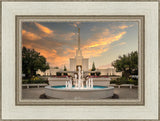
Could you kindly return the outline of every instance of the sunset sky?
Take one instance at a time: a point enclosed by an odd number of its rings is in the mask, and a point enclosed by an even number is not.
[[[89,58],[89,69],[94,61],[96,68],[106,68],[111,67],[111,63],[118,58],[118,56],[125,54],[138,50],[138,22],[23,22],[22,27],[22,44],[27,48],[34,49],[46,58],[51,67],[55,67],[57,66],[61,68],[65,65],[69,70],[69,58],[73,58],[75,55],[77,47],[77,36],[78,26],[80,29],[81,47],[82,53],[84,58]]]

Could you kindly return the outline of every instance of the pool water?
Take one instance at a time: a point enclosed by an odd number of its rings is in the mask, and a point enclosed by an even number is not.
[[[107,86],[93,86],[94,89],[98,89],[109,88]],[[62,89],[67,87],[64,85],[60,85],[58,86],[50,86],[53,88],[57,88]],[[72,86],[73,89],[75,86]],[[83,87],[86,88],[86,86]]]

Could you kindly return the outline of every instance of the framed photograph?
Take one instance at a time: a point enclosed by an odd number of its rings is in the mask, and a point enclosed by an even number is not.
[[[41,103],[55,105],[53,104],[78,105],[129,105],[133,105],[137,104],[144,105],[143,95],[144,85],[144,31],[144,16],[69,16],[16,16],[17,36],[17,66],[17,79],[16,86],[17,86],[16,95],[17,105],[27,104],[32,103],[37,104]],[[32,88],[37,86],[39,88]],[[110,58],[107,56],[111,55]]]
[[[26,120],[116,120],[159,120],[159,29],[159,2],[157,1],[118,1],[83,1],[79,0],[75,1],[22,1],[1,1],[1,8],[2,12],[1,17],[1,68],[1,120],[21,119]]]

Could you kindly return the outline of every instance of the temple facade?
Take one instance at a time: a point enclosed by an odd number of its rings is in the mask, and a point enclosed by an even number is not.
[[[88,58],[84,58],[82,55],[82,53],[80,45],[80,28],[78,28],[78,47],[76,51],[76,54],[74,58],[70,58],[70,71],[77,71],[78,67],[81,67],[81,70],[86,71],[90,70],[89,69],[89,59]]]
[[[89,69],[89,58],[85,58],[83,57],[81,48],[80,43],[80,28],[78,28],[77,47],[76,53],[75,57],[69,59],[69,67],[71,68],[67,69],[67,73],[71,74],[69,75],[73,74],[78,71],[78,67],[81,67],[81,71],[82,70],[87,74],[91,73],[91,71]],[[103,75],[109,75],[107,76],[113,75],[122,76],[122,72],[115,72],[117,71],[113,68],[109,68],[105,69],[98,69],[94,72],[100,72],[102,76]],[[51,68],[49,69],[44,72],[43,72],[39,70],[38,69],[37,74],[41,75],[41,76],[45,75],[49,76],[50,75],[56,75],[57,72],[64,73],[64,70],[63,69],[59,69]],[[66,71],[65,72],[66,74]]]

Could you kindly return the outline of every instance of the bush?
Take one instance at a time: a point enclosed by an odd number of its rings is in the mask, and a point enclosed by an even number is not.
[[[34,75],[31,79],[27,79],[23,80],[25,79],[22,80],[22,84],[33,84],[46,83],[48,84],[48,80],[45,80],[35,76]]]
[[[67,76],[68,74],[69,73],[64,73],[63,75]]]
[[[138,85],[138,80],[136,79],[129,79],[130,84]]]
[[[99,76],[100,76],[101,72],[96,72],[96,75]]]
[[[120,77],[122,78],[118,78],[117,81],[119,81],[119,84],[130,84],[130,83],[126,77]]]
[[[28,83],[28,79],[23,79],[22,82],[22,84],[27,84]]]
[[[117,78],[117,80],[113,80],[109,82],[112,84],[116,84],[118,85],[125,84],[131,84],[138,85],[138,80],[132,79],[128,79],[125,77],[120,77],[122,78]]]
[[[59,71],[58,73],[57,71],[56,76],[61,76],[62,75]]]
[[[37,76],[42,76],[39,74],[37,74]]]
[[[91,76],[95,76],[95,73],[91,73]]]
[[[111,79],[110,84],[116,84],[117,81],[116,80],[112,80]]]

